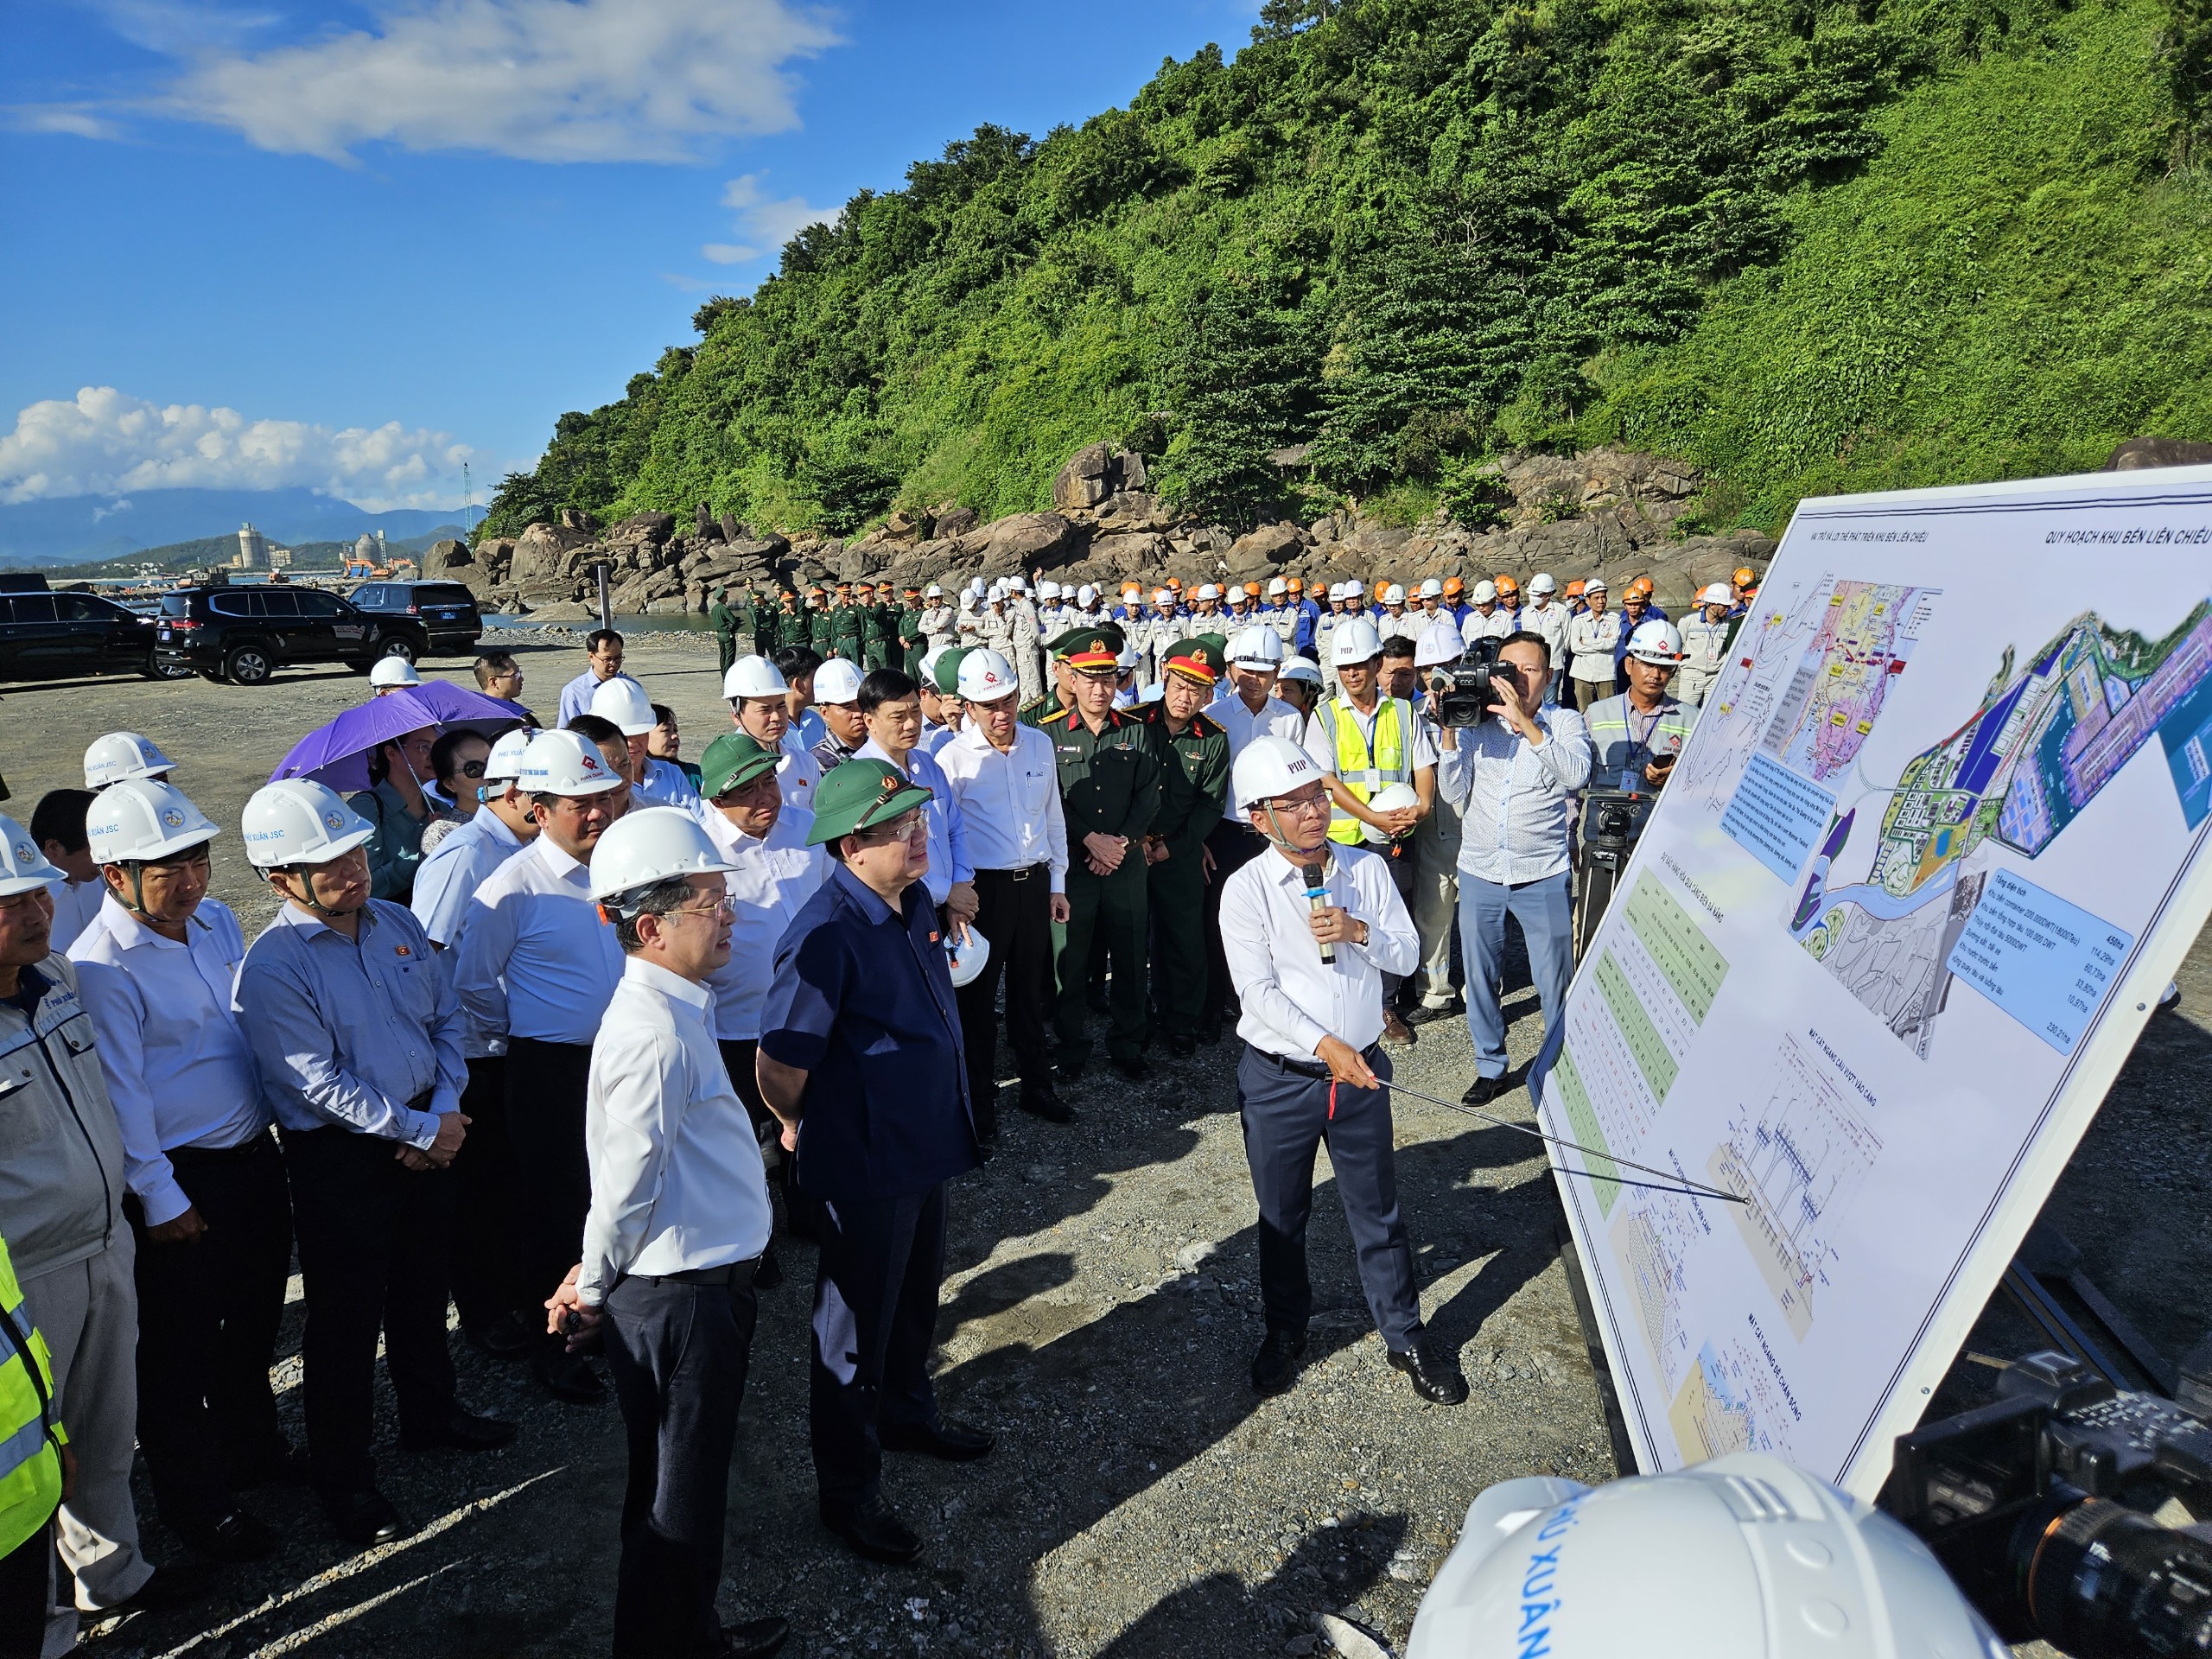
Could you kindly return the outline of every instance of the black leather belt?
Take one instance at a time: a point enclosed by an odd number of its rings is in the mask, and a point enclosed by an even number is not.
[[[1325,1081],[1331,1075],[1329,1066],[1318,1060],[1300,1060],[1280,1055],[1248,1044],[1249,1052],[1262,1062],[1284,1073]],[[1361,1052],[1361,1058],[1371,1067],[1382,1052],[1379,1040]]]
[[[976,872],[976,875],[995,877],[1015,882],[1025,881],[1049,870],[1049,864],[1041,862],[1014,869],[980,869]]]
[[[760,1259],[757,1256],[729,1264],[658,1275],[632,1274],[627,1275],[652,1284],[678,1284],[696,1287],[745,1288],[752,1284]]]

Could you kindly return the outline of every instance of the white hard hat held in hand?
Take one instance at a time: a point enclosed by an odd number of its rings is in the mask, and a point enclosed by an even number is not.
[[[378,659],[372,668],[368,677],[370,685],[379,690],[418,685],[422,683],[421,677],[413,664],[399,657],[388,655]]]
[[[66,873],[49,862],[25,829],[13,818],[0,813],[0,897],[10,897],[67,880]]]
[[[1371,810],[1385,813],[1419,806],[1419,795],[1410,785],[1402,782],[1394,782],[1382,786],[1369,798],[1367,804]],[[1371,824],[1362,823],[1361,829],[1363,840],[1373,845],[1388,845],[1393,838],[1389,833]]]
[[[97,738],[86,751],[83,763],[86,788],[97,791],[123,779],[165,777],[175,769],[175,763],[148,739],[134,732],[118,731]]]
[[[757,654],[738,658],[724,676],[722,690],[724,697],[733,700],[756,696],[783,696],[789,690],[784,677],[770,659]]]
[[[736,868],[725,861],[699,822],[688,812],[675,807],[650,807],[625,815],[605,831],[593,850],[589,862],[590,893],[593,899],[619,909],[612,901],[665,881],[693,874],[724,873]]]
[[[957,989],[964,987],[979,976],[989,958],[990,950],[989,941],[970,925],[963,935],[958,928],[948,929],[944,943],[952,983]]]
[[[517,781],[526,792],[565,797],[580,797],[607,792],[621,787],[625,781],[607,762],[597,746],[573,730],[556,729],[541,732],[532,740],[521,758]]]
[[[285,779],[264,786],[248,801],[242,815],[242,837],[249,862],[262,869],[327,863],[364,844],[375,834],[375,828],[326,785],[307,779]]]
[[[167,859],[214,839],[220,829],[172,785],[154,779],[124,779],[105,791],[92,803],[87,814],[86,832],[91,856],[98,865]]]
[[[620,677],[601,683],[593,693],[588,712],[616,726],[626,738],[652,732],[658,723],[649,696],[637,682]]]

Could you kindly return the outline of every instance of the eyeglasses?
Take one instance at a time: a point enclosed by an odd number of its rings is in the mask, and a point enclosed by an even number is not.
[[[913,808],[887,825],[868,826],[855,831],[855,836],[868,844],[880,844],[897,840],[913,840],[919,835],[925,838],[927,827],[920,808]]]
[[[666,915],[695,915],[712,917],[725,913],[734,914],[739,902],[734,896],[726,894],[721,898],[703,905],[688,905],[678,906],[663,913]]]
[[[1331,807],[1329,797],[1324,792],[1313,795],[1273,798],[1264,803],[1269,809],[1280,814],[1297,814],[1311,817],[1328,814]]]

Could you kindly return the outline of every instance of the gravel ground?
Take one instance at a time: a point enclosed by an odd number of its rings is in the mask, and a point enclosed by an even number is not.
[[[931,1548],[908,1570],[857,1563],[816,1522],[804,1421],[810,1249],[785,1244],[785,1283],[763,1293],[732,1494],[725,1615],[790,1617],[798,1656],[928,1653],[1211,1658],[1313,1651],[1315,1615],[1335,1611],[1401,1649],[1421,1593],[1484,1484],[1532,1471],[1599,1481],[1615,1472],[1588,1361],[1554,1241],[1556,1200],[1527,1138],[1400,1096],[1400,1179],[1432,1331],[1461,1356],[1473,1393],[1457,1410],[1425,1406],[1383,1363],[1323,1166],[1310,1243],[1319,1310],[1307,1372],[1294,1393],[1262,1402],[1243,1377],[1261,1332],[1252,1201],[1234,1113],[1232,1044],[1131,1086],[1108,1071],[1071,1091],[1083,1120],[1062,1128],[1009,1112],[998,1158],[956,1185],[938,1372],[947,1414],[999,1432],[998,1452],[976,1465],[893,1459],[886,1490]],[[425,1528],[401,1546],[349,1557],[301,1491],[260,1492],[251,1501],[288,1539],[277,1558],[228,1573],[219,1597],[191,1611],[103,1626],[92,1637],[99,1659],[157,1654],[561,1655],[602,1649],[609,1625],[624,1457],[614,1410],[561,1407],[455,1338],[465,1398],[523,1427],[513,1447],[478,1459],[400,1454],[391,1421],[379,1437],[384,1489]],[[2207,1131],[2200,1103],[2212,1036],[2193,1010],[2212,1006],[2212,963],[2199,949],[2183,976],[2183,1015],[2160,1015],[2063,1180],[2050,1211],[2124,1310],[2174,1355],[2207,1330]],[[118,680],[9,688],[5,696],[22,742],[5,767],[21,818],[44,789],[74,781],[83,744],[117,726],[145,732],[180,762],[179,782],[225,825],[294,738],[365,694],[344,671],[287,673],[264,689]],[[629,665],[680,716],[693,757],[728,720],[701,640],[634,637]],[[1463,1024],[1427,1022],[1399,1073],[1411,1086],[1455,1097],[1470,1071]],[[582,660],[569,631],[515,630],[529,703],[546,712]],[[271,908],[229,837],[219,842],[214,887],[253,934]],[[1968,1346],[1999,1357],[2036,1344],[2012,1316],[1993,1309]],[[1516,1062],[1532,1052],[1539,1021],[1524,976],[1509,998]],[[298,1306],[283,1332],[281,1400],[296,1437]],[[1944,1395],[1969,1398],[1990,1372],[1962,1361]],[[179,1546],[149,1519],[147,1541],[158,1560]]]

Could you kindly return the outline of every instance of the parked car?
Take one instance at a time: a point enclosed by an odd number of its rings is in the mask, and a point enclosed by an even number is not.
[[[139,615],[104,597],[86,593],[45,591],[42,578],[37,590],[0,591],[0,679],[20,680],[124,672],[164,677],[155,661],[156,628],[151,617]]]
[[[208,679],[246,685],[263,683],[281,666],[342,661],[358,673],[365,673],[384,656],[399,656],[410,662],[429,652],[429,638],[417,618],[366,614],[338,595],[301,585],[275,584],[181,589],[162,594],[155,628],[155,664],[198,672]]]
[[[473,652],[482,632],[481,619],[474,597],[466,587],[457,582],[367,582],[352,591],[351,601],[359,609],[383,615],[402,615],[419,619],[435,652],[457,654]]]

